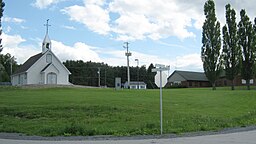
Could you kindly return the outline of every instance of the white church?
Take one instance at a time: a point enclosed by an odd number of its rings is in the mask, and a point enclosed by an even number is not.
[[[48,35],[48,19],[47,22],[46,26],[47,28],[45,37],[42,44],[42,52],[30,57],[17,71],[13,73],[11,77],[12,85],[24,85],[39,84],[43,84],[64,85],[70,85],[69,80],[69,76],[71,73],[56,56],[51,50],[51,41]]]

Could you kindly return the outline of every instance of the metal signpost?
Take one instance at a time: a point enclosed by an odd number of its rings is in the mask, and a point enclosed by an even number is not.
[[[161,134],[162,136],[163,130],[163,123],[162,116],[163,118],[162,109],[162,71],[167,71],[171,68],[169,67],[164,65],[158,64],[155,65],[156,68],[152,69],[152,72],[156,72],[159,71],[160,73],[160,126],[161,132],[160,130]]]

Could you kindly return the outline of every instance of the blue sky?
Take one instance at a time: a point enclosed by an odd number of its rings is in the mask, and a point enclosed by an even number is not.
[[[31,56],[41,52],[41,44],[46,32],[45,24],[47,19],[50,19],[49,35],[52,41],[52,51],[58,56],[61,61],[70,60],[81,60],[88,61],[103,62],[113,66],[117,65],[122,66],[126,65],[125,49],[123,47],[123,43],[127,41],[130,43],[129,47],[132,54],[130,61],[131,66],[137,66],[135,59],[139,59],[139,66],[159,63],[171,66],[171,71],[176,69],[183,70],[202,71],[202,65],[200,57],[201,45],[201,28],[204,21],[203,7],[206,0],[186,1],[188,0],[21,0],[5,0],[6,5],[2,21],[3,35],[2,33],[4,49],[2,53],[10,53],[17,58],[18,63],[23,63]],[[237,20],[240,20],[239,11],[244,8],[252,20],[256,15],[255,7],[256,5],[256,0],[216,0],[216,10],[218,18],[223,26],[225,22],[225,14],[224,10],[227,3],[231,3],[237,12]]]

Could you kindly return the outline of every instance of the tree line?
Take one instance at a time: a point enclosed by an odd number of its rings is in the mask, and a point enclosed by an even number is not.
[[[204,6],[204,14],[206,18],[203,26],[202,39],[201,56],[205,73],[211,84],[214,91],[216,89],[215,84],[220,75],[224,70],[226,78],[232,82],[231,89],[234,90],[234,80],[236,76],[240,75],[246,82],[247,89],[250,90],[250,80],[254,78],[256,73],[256,56],[256,17],[253,24],[243,8],[240,12],[240,20],[237,25],[236,18],[236,13],[229,3],[225,6],[226,12],[226,24],[222,28],[222,35],[219,21],[217,19],[215,12],[215,4],[213,0],[208,0]]]
[[[89,61],[85,62],[81,60],[68,60],[63,63],[71,73],[69,79],[71,83],[78,85],[95,86],[99,86],[99,77],[100,79],[100,86],[114,87],[115,85],[115,80],[116,76],[121,78],[121,82],[124,83],[127,81],[127,67],[125,66],[109,66],[108,64],[100,63]],[[137,67],[130,67],[130,77],[131,81],[143,81],[147,84],[147,88],[156,88],[156,86],[154,82],[154,78],[156,73],[151,72],[152,68],[154,68],[153,64],[149,64],[151,65],[147,69],[145,66]]]

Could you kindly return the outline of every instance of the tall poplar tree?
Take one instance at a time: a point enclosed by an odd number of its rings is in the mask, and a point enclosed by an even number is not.
[[[1,0],[0,1],[0,56],[2,56],[1,53],[3,49],[1,42],[2,44],[2,38],[1,33],[2,35],[2,30],[1,19],[3,15],[3,10],[5,9],[3,9],[5,5],[5,3]],[[3,80],[2,77],[4,73],[4,67],[2,63],[0,63],[0,82]]]
[[[1,42],[2,42],[1,33],[2,35],[2,30],[1,19],[3,15],[4,8],[5,4],[2,0],[0,0],[0,54],[3,48]]]
[[[202,39],[202,43],[203,45],[201,49],[201,55],[203,63],[203,65],[206,76],[209,80],[212,85],[214,91],[216,87],[215,83],[219,76],[221,68],[220,50],[221,48],[221,39],[220,24],[217,20],[215,12],[215,5],[213,0],[209,0],[205,3],[204,8],[204,13],[206,17],[205,21],[203,25]]]
[[[240,11],[240,15],[241,19],[238,25],[239,47],[240,46],[242,49],[242,68],[241,75],[242,73],[242,78],[246,80],[247,89],[250,90],[250,79],[252,79],[254,75],[255,56],[255,34],[252,23],[251,22],[244,9],[243,9]]]
[[[234,79],[238,74],[240,71],[241,50],[238,44],[237,28],[236,19],[236,13],[234,9],[232,9],[230,4],[227,4],[226,7],[226,24],[223,28],[222,33],[223,31],[223,50],[222,54],[223,62],[227,79],[231,81],[231,89],[234,90]]]

